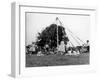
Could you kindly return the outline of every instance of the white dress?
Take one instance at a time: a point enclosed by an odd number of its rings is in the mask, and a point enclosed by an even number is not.
[[[58,48],[58,51],[65,52],[65,46],[64,41],[61,41],[61,43]]]

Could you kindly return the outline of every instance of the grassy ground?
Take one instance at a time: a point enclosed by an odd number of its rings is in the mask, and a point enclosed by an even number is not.
[[[82,54],[81,54],[77,56],[73,55],[73,56],[66,55],[68,56],[63,55],[59,55],[55,54],[56,55],[51,55],[39,56],[33,55],[29,56],[31,55],[26,55],[26,67],[33,67],[46,66],[52,66],[65,65],[76,65],[89,64],[89,53],[84,53]]]

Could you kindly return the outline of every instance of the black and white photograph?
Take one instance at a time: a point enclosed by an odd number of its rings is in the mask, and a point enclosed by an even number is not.
[[[25,56],[26,54],[25,59],[26,60],[25,65],[27,67],[34,67],[51,66],[62,66],[79,65],[89,65],[90,61],[90,24],[90,15],[86,14],[82,14],[60,13],[39,12],[26,12],[25,15]]]

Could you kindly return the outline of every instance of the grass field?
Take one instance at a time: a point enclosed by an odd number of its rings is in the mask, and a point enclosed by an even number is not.
[[[60,65],[58,66],[65,65],[78,65],[89,64],[89,53],[84,53],[76,56],[75,55],[71,56],[67,55],[68,56],[63,55],[59,55],[55,54],[56,55],[51,55],[39,56],[33,55],[29,56],[31,55],[26,55],[26,67],[33,67],[46,66],[56,66]]]

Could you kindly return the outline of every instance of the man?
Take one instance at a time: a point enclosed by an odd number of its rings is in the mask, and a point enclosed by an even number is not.
[[[87,52],[91,51],[90,50],[89,40],[87,40],[87,45],[86,43],[87,48]]]

